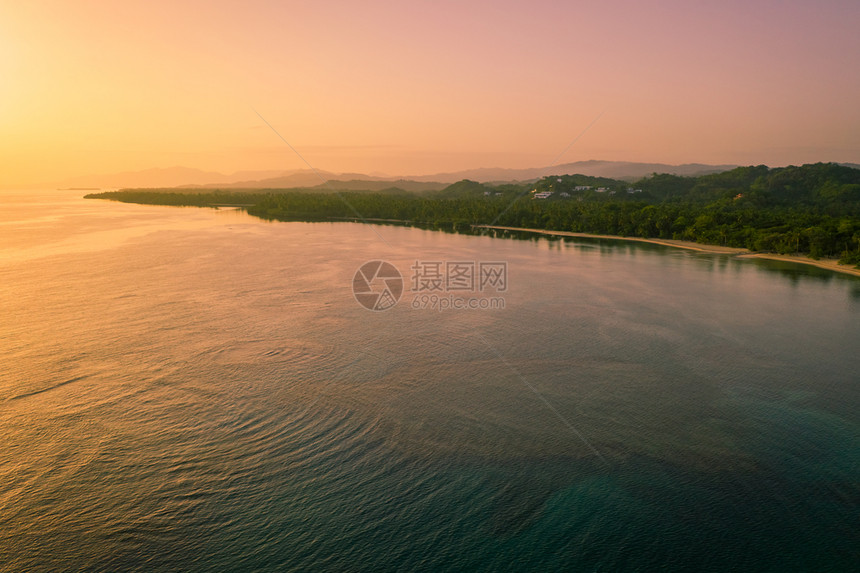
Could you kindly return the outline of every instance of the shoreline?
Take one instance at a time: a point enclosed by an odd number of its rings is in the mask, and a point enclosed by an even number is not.
[[[559,231],[499,226],[479,225],[474,225],[475,228],[481,228],[528,232],[539,234],[583,238],[610,239],[655,244],[712,254],[746,255],[752,253],[747,249],[703,244],[687,241],[668,239],[658,239],[612,235],[603,235],[590,233]]]
[[[809,265],[844,274],[860,277],[860,270],[847,265],[841,265],[834,259],[823,259],[817,260],[804,256],[752,252],[748,249],[704,244],[687,241],[668,239],[656,239],[574,232],[486,225],[473,225],[474,228],[494,229],[579,238],[608,239],[647,243],[701,252],[707,254],[730,255],[737,258],[750,259],[754,258],[787,262]]]
[[[834,259],[822,259],[816,260],[808,257],[795,255],[783,255],[768,253],[748,253],[737,255],[737,258],[742,258],[751,259],[753,258],[805,264],[832,271],[855,276],[860,277],[860,270],[847,265],[841,265]]]

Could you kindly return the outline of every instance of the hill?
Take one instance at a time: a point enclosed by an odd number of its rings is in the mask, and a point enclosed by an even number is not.
[[[665,173],[683,176],[696,176],[734,169],[736,165],[717,165],[695,164],[674,165],[655,163],[643,163],[590,160],[545,167],[521,169],[484,168],[420,176],[412,176],[407,178],[416,181],[429,181],[454,182],[466,179],[487,183],[496,182],[530,182],[548,175],[569,175],[576,174],[632,181],[656,173]]]
[[[592,160],[545,167],[524,169],[486,168],[411,177],[370,175],[359,173],[338,173],[305,169],[286,171],[239,171],[229,174],[177,166],[70,178],[59,182],[40,184],[61,188],[143,188],[262,189],[311,188],[325,185],[324,180],[334,189],[343,189],[374,191],[394,187],[413,192],[420,192],[441,190],[447,185],[466,179],[493,185],[508,183],[531,183],[549,174],[578,174],[630,181],[655,173],[665,173],[683,176],[694,176],[725,171],[734,167],[726,165],[689,164],[681,165],[603,161]]]
[[[89,187],[103,188],[126,187],[160,187],[191,186],[208,184],[221,185],[237,180],[250,179],[269,178],[282,173],[278,171],[240,171],[227,175],[216,172],[176,166],[167,168],[157,168],[135,171],[129,171],[106,174],[81,176],[67,179],[55,183],[51,186],[62,188]]]

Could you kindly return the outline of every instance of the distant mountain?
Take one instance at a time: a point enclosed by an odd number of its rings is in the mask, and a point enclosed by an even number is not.
[[[109,174],[74,177],[54,184],[61,188],[208,188],[234,189],[295,188],[307,188],[312,187],[376,191],[395,187],[414,192],[440,190],[449,184],[464,180],[495,184],[532,181],[548,175],[570,175],[577,174],[633,181],[654,173],[665,173],[687,176],[696,176],[727,171],[737,166],[730,165],[683,164],[679,165],[591,160],[564,164],[543,168],[512,169],[504,168],[484,168],[409,177],[376,176],[357,173],[316,172],[308,169],[285,171],[240,171],[229,174],[183,167],[158,168]]]
[[[236,189],[275,189],[304,188],[367,191],[379,191],[395,187],[407,191],[415,192],[434,191],[445,187],[445,183],[434,181],[425,181],[419,182],[389,177],[381,177],[355,173],[347,173],[337,174],[323,171],[315,172],[308,169],[277,177],[254,180],[243,180],[226,183],[214,183],[192,186],[203,188]]]
[[[58,188],[77,188],[88,187],[103,188],[136,187],[140,188],[159,187],[192,186],[212,183],[217,184],[229,183],[238,179],[259,179],[282,175],[284,171],[242,171],[227,175],[221,173],[177,166],[168,168],[156,168],[138,171],[132,171],[109,174],[79,176],[55,183]]]
[[[688,176],[695,176],[726,171],[737,166],[731,165],[686,164],[682,165],[602,161],[593,160],[558,165],[546,168],[511,169],[503,168],[484,168],[401,178],[369,175],[357,173],[344,173],[340,174],[324,171],[299,170],[280,174],[276,177],[257,179],[234,179],[228,182],[219,179],[202,184],[186,185],[182,187],[195,187],[228,189],[301,188],[311,187],[373,191],[396,187],[409,191],[419,192],[443,189],[448,184],[466,179],[483,183],[495,184],[536,180],[547,175],[579,174],[616,179],[635,180],[653,173],[666,173]]]
[[[414,181],[437,181],[450,183],[466,179],[487,183],[535,180],[548,175],[569,175],[578,174],[627,180],[635,180],[656,173],[666,173],[684,176],[696,176],[727,171],[738,166],[735,165],[717,165],[695,164],[672,165],[668,164],[624,162],[591,160],[557,165],[543,168],[512,169],[500,168],[483,168],[422,176],[407,177]]]
[[[389,179],[373,180],[352,179],[350,180],[331,180],[326,183],[316,186],[315,189],[329,189],[359,191],[381,191],[394,188],[410,192],[421,193],[431,191],[437,191],[446,187],[446,184],[434,181],[420,182],[403,179],[393,180]]]
[[[213,181],[198,185],[181,185],[185,187],[217,188],[226,189],[247,189],[313,187],[319,185],[323,182],[321,177],[327,180],[337,177],[335,173],[325,172],[314,172],[310,170],[299,170],[301,171],[282,172],[273,177],[258,178],[254,179],[249,178],[235,179],[228,181]]]

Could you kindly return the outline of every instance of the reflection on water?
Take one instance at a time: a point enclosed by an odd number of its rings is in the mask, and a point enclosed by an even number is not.
[[[609,256],[617,254],[634,254],[638,252],[676,252],[677,248],[658,244],[605,238],[552,236],[533,232],[489,229],[477,229],[473,234],[501,238],[506,238],[545,244],[547,248],[554,249],[571,248],[579,250],[597,249],[601,254]],[[731,255],[715,254],[702,254],[695,251],[687,254],[698,258],[699,262],[711,270],[723,272],[732,267],[753,264],[768,272],[776,272],[788,278],[793,284],[806,279],[827,281],[834,280],[844,280],[850,283],[856,282],[854,277],[844,275],[822,268],[800,263],[765,259],[739,259]],[[471,234],[463,230],[462,234]]]
[[[843,569],[857,562],[860,372],[860,280],[811,267],[696,253],[651,244],[595,239],[549,239],[529,233],[520,241],[392,226],[375,228],[351,223],[267,223],[235,211],[126,205],[45,193],[35,209],[19,196],[4,213],[0,267],[0,353],[6,360],[0,383],[0,555],[9,570],[466,569],[649,569],[670,566],[702,570]],[[510,272],[504,310],[431,312],[400,304],[386,312],[369,312],[356,303],[349,288],[356,268],[374,258],[392,262],[408,281],[414,261],[506,261]]]
[[[756,259],[755,261],[758,266],[766,271],[779,273],[793,284],[797,284],[803,280],[814,280],[827,282],[833,280],[842,275],[815,266],[774,260],[762,259]]]

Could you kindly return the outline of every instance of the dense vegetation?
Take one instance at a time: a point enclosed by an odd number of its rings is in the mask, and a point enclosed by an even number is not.
[[[721,173],[695,177],[655,174],[631,185],[622,181],[578,175],[550,176],[532,184],[494,186],[463,180],[441,191],[416,194],[403,191],[321,193],[317,191],[276,191],[180,193],[166,190],[127,190],[86,196],[149,204],[213,206],[230,204],[246,206],[248,213],[272,220],[395,220],[411,224],[466,231],[474,225],[493,225],[650,238],[680,239],[785,254],[807,254],[813,258],[838,257],[844,264],[860,264],[860,170],[833,164],[820,164],[771,169],[765,166],[744,167]],[[547,199],[535,199],[533,192],[553,192]]]

